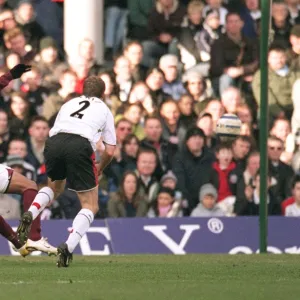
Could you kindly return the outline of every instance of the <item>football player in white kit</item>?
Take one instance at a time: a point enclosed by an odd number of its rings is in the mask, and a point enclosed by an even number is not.
[[[72,230],[66,242],[62,244],[58,247],[58,254],[57,267],[68,267],[72,257],[72,253],[82,237],[86,233],[94,219],[94,215],[98,212],[98,178],[102,173],[104,169],[111,161],[113,157],[116,145],[116,136],[113,115],[107,106],[101,99],[104,93],[105,85],[101,79],[95,76],[91,76],[85,80],[83,88],[83,96],[75,98],[69,101],[62,106],[58,114],[54,126],[50,131],[50,137],[46,143],[44,154],[47,174],[49,178],[47,187],[42,188],[39,192],[28,211],[22,215],[20,230],[18,230],[18,234],[21,239],[26,239],[32,222],[51,201],[59,195],[64,189],[66,178],[70,189],[76,191],[81,203],[82,208],[73,221]],[[106,147],[101,157],[100,163],[96,165],[95,158],[96,143],[101,139]]]

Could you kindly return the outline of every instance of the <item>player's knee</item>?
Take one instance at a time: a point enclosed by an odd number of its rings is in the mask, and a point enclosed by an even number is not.
[[[26,183],[23,187],[23,191],[30,189],[37,190],[38,190],[37,184],[33,181],[32,180],[28,180],[28,182],[26,182]]]

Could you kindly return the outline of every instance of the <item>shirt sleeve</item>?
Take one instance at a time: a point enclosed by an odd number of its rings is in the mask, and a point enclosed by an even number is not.
[[[116,144],[116,135],[114,122],[114,118],[110,110],[108,108],[108,115],[107,113],[106,123],[104,128],[102,132],[102,136],[103,142],[109,145],[115,146]]]
[[[6,73],[0,77],[0,91],[6,87],[13,78],[12,77],[11,73],[9,72],[7,73]]]

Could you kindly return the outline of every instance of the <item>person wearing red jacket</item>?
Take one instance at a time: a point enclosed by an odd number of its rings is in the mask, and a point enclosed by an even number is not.
[[[41,237],[41,225],[40,218],[35,219],[35,224],[32,224],[30,235],[28,241],[24,243],[20,241],[17,235],[13,230],[10,225],[6,222],[2,216],[0,216],[0,234],[13,244],[15,249],[23,256],[27,256],[32,251],[36,250],[45,252],[49,254],[57,254],[57,249],[50,245],[47,240]],[[22,195],[24,210],[27,211],[38,192],[36,183],[30,180],[7,166],[0,164],[0,193],[18,194]],[[18,64],[9,71],[0,77],[0,91],[8,85],[11,80],[19,78],[26,72],[31,71],[31,66],[22,64]]]

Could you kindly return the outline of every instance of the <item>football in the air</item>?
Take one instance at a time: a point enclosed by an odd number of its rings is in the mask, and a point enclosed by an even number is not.
[[[216,135],[223,141],[229,141],[234,139],[239,135],[240,135],[242,123],[240,119],[234,114],[225,114],[218,120],[216,128]]]

